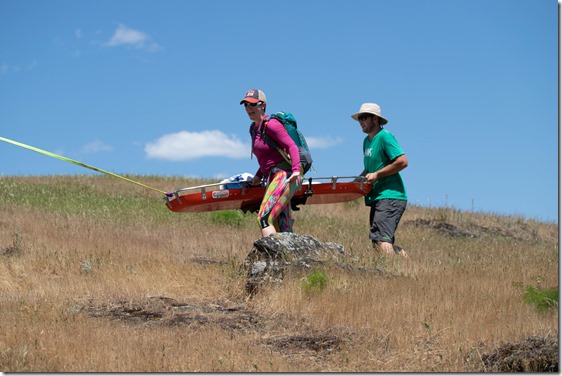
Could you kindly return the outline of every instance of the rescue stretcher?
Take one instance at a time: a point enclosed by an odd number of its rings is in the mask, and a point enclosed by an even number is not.
[[[199,212],[240,209],[245,212],[258,210],[266,190],[265,185],[250,186],[248,182],[225,183],[222,182],[177,189],[176,191],[167,193],[164,197],[165,204],[172,212]],[[301,189],[296,192],[291,201],[293,210],[299,210],[297,205],[312,204],[325,204],[345,202],[351,201],[364,196],[369,193],[372,187],[362,176],[349,176],[339,177],[328,177],[305,178],[302,185]],[[340,181],[342,180],[354,179],[350,181]]]

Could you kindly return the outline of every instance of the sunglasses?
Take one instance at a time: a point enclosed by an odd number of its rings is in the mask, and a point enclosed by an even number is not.
[[[248,107],[248,106],[252,107],[256,107],[261,104],[264,103],[260,101],[255,103],[244,102],[244,107]]]
[[[362,116],[358,116],[358,120],[361,121],[367,120],[368,119],[374,116],[372,115],[360,115]]]

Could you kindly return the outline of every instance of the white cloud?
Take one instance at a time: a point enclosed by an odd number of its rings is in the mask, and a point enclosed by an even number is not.
[[[334,138],[330,137],[306,137],[306,140],[308,145],[310,149],[326,149],[331,147],[342,143],[343,141],[344,140],[339,137]]]
[[[147,34],[143,32],[129,28],[125,25],[119,24],[115,32],[108,42],[103,45],[112,47],[119,46],[128,46],[133,47],[138,49],[142,49],[150,51],[157,51],[160,47],[150,39],[152,38]]]
[[[250,154],[250,149],[249,145],[244,144],[234,136],[229,137],[221,131],[213,130],[214,131],[193,132],[183,131],[171,134],[164,135],[154,142],[146,144],[145,149],[148,158],[160,159],[172,161],[180,161],[191,160],[204,157],[222,157],[239,159],[248,157]]]
[[[114,150],[111,146],[104,143],[100,140],[95,140],[83,146],[81,149],[82,152],[90,154],[95,153],[104,152]]]
[[[74,33],[76,38],[79,39],[82,37],[82,33],[81,29],[77,28],[75,31],[75,33]]]
[[[36,69],[38,65],[37,61],[33,60],[31,63],[27,64],[27,68],[22,68],[22,66],[18,65],[9,65],[5,63],[1,63],[0,66],[0,74],[17,73],[27,70],[28,71],[32,71]]]

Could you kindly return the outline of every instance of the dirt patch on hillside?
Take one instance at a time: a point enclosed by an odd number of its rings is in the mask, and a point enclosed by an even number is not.
[[[410,224],[416,227],[426,227],[430,228],[435,229],[444,234],[454,237],[463,237],[474,238],[477,236],[470,232],[462,230],[451,224],[444,222],[439,222],[437,221],[418,218],[418,219],[403,222],[406,224]]]
[[[100,304],[89,302],[81,307],[80,311],[86,312],[90,317],[115,319],[120,320],[136,325],[140,324],[151,325],[181,326],[196,327],[218,327],[224,330],[237,332],[241,334],[253,332],[265,335],[276,330],[287,326],[282,321],[291,319],[278,317],[274,319],[262,316],[250,309],[243,303],[218,303],[184,302],[172,298],[161,296],[156,296],[136,301],[118,300]],[[330,333],[316,333],[309,332],[290,335],[274,336],[261,340],[260,344],[265,346],[284,355],[289,355],[314,353],[316,355],[327,355],[340,350],[340,345],[347,341],[336,334]]]
[[[203,326],[208,325],[217,326],[227,330],[236,330],[255,331],[259,330],[263,319],[257,314],[241,305],[218,304],[212,303],[182,302],[172,298],[160,296],[146,298],[141,301],[133,301],[119,300],[97,305],[90,303],[84,309],[91,317],[105,317],[117,319],[133,323],[139,323],[169,325],[188,325]]]
[[[529,337],[518,343],[508,343],[489,353],[483,354],[482,359],[483,367],[482,371],[491,372],[558,372],[559,368],[559,344],[557,338],[549,337]]]
[[[425,227],[435,229],[440,233],[452,237],[474,238],[501,237],[521,241],[532,241],[540,239],[537,232],[528,225],[524,223],[512,226],[510,229],[494,226],[482,226],[477,224],[471,223],[461,227],[446,222],[419,218],[414,220],[404,221],[404,223],[418,227]]]

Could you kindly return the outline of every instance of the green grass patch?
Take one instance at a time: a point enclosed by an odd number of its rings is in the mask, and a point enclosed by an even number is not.
[[[210,218],[213,223],[232,226],[241,226],[244,221],[244,214],[239,210],[225,210],[219,211],[211,212]]]
[[[318,292],[324,290],[328,283],[328,279],[326,273],[319,269],[317,269],[305,277],[301,285],[303,290],[307,293],[314,292]]]
[[[536,288],[532,286],[528,285],[524,289],[524,293],[523,298],[524,302],[533,306],[537,308],[538,311],[542,313],[551,308],[558,308],[558,287],[554,288],[546,289]]]

